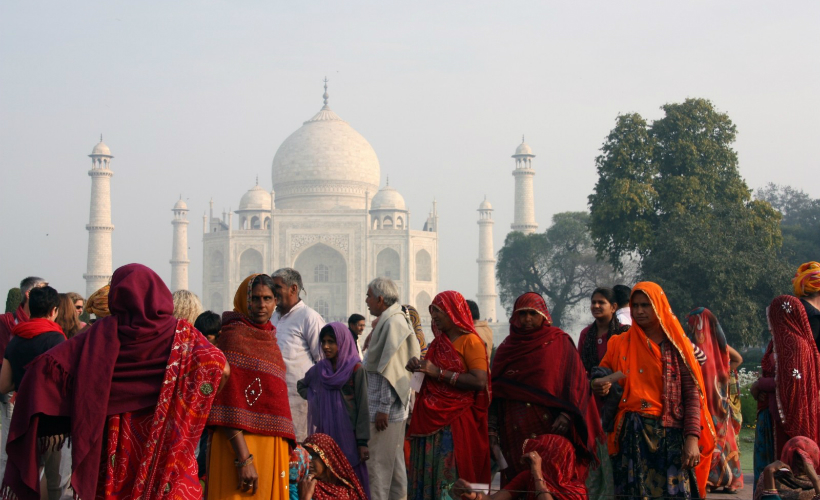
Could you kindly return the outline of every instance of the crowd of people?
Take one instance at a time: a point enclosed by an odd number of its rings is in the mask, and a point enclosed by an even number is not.
[[[155,272],[140,264],[117,268],[109,284],[85,300],[75,293],[60,294],[42,278],[28,277],[19,284],[23,299],[16,311],[0,316],[0,394],[1,498],[14,500],[112,498],[413,500],[484,499],[603,500],[610,497],[703,499],[710,490],[737,491],[744,487],[738,444],[741,419],[736,372],[743,359],[729,344],[716,316],[703,306],[691,311],[682,325],[660,285],[649,282],[595,289],[590,298],[591,323],[581,331],[578,343],[553,323],[545,300],[538,293],[525,292],[514,302],[508,336],[496,347],[476,304],[455,291],[437,293],[429,308],[433,338],[428,346],[418,310],[401,304],[397,284],[381,276],[368,284],[365,303],[373,319],[368,336],[366,316],[352,313],[347,323],[328,323],[304,302],[301,274],[291,268],[246,277],[236,291],[231,312],[204,311],[196,295],[183,289],[172,294]],[[772,337],[751,392],[758,402],[753,483],[755,499],[808,499],[820,494],[820,353],[820,262],[801,265],[793,281],[795,296],[777,296],[766,311]],[[94,315],[87,324],[80,319],[83,311]],[[501,489],[490,486],[498,473]]]

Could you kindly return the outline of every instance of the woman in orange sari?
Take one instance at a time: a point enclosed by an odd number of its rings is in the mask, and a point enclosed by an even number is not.
[[[710,468],[715,436],[714,426],[703,398],[704,383],[692,346],[675,316],[661,287],[652,282],[640,282],[633,288],[630,304],[634,324],[628,331],[611,339],[601,366],[615,373],[621,372],[625,377],[617,382],[623,389],[616,416],[614,430],[608,437],[609,453],[612,458],[616,495],[633,498],[650,498],[671,497],[688,499],[705,497],[706,482]],[[592,381],[593,390],[604,397],[609,393],[612,383],[599,378]]]

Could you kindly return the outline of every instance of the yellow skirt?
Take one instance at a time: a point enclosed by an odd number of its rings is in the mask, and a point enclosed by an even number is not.
[[[254,496],[251,491],[243,492],[237,488],[238,482],[237,470],[234,464],[235,456],[231,445],[222,428],[212,435],[209,451],[207,500],[245,499],[264,500],[288,500],[289,470],[290,451],[287,441],[280,437],[264,436],[245,433],[244,438],[249,451],[254,457],[254,464],[259,478],[257,491]]]

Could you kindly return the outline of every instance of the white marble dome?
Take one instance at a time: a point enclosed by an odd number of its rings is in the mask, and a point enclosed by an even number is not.
[[[188,210],[187,204],[180,198],[176,203],[173,208],[173,210]]]
[[[319,209],[344,208],[365,209],[365,193],[372,196],[377,192],[380,178],[380,166],[376,153],[366,139],[325,105],[320,111],[286,139],[276,152],[272,165],[272,179],[277,209]]]
[[[372,200],[371,205],[371,210],[394,210],[405,211],[406,209],[405,201],[402,195],[396,190],[388,185],[385,186],[385,187],[379,190]]]
[[[516,148],[515,155],[532,155],[532,150],[530,146],[528,145],[522,140],[522,143]]]
[[[253,210],[271,210],[271,195],[260,186],[256,185],[245,193],[240,200],[238,211]]]
[[[490,202],[485,198],[479,207],[479,210],[492,210],[492,206]]]
[[[93,149],[91,155],[111,156],[110,148],[101,140]]]

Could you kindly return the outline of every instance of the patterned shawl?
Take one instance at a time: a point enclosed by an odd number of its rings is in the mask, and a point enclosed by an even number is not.
[[[313,500],[367,500],[367,497],[355,473],[339,447],[331,437],[325,434],[316,433],[307,437],[302,445],[314,455],[318,455],[331,474],[340,484],[335,485],[317,479],[315,490],[313,494]]]
[[[775,369],[777,408],[784,432],[791,438],[803,436],[817,442],[820,438],[820,369],[820,359],[804,308],[798,299],[784,295],[774,299],[767,310],[769,327],[772,334]],[[779,456],[785,443],[775,443],[776,451],[775,456]]]
[[[225,354],[231,369],[231,374],[223,389],[217,396],[208,419],[208,425],[241,429],[254,434],[276,436],[295,441],[295,437],[288,398],[286,379],[286,366],[277,343],[275,327],[269,322],[262,325],[254,324],[247,316],[251,293],[257,274],[245,279],[237,291],[234,301],[236,312],[223,312],[222,329],[217,345]]]
[[[708,309],[702,307],[694,310],[687,316],[689,338],[697,348],[701,349],[707,357],[701,368],[703,376],[706,401],[714,423],[716,435],[715,450],[712,459],[712,468],[709,479],[710,486],[717,487],[726,486],[735,491],[743,487],[743,475],[732,475],[731,470],[739,470],[738,448],[729,399],[729,388],[730,374],[728,346],[725,335],[717,319]],[[727,462],[732,462],[733,467],[727,467]]]
[[[551,434],[545,434],[524,441],[523,450],[524,455],[534,451],[542,458],[541,465],[542,475],[548,489],[557,500],[585,500],[589,497],[584,477],[578,472],[574,445],[569,440],[562,436]],[[534,482],[531,477],[531,472],[528,470],[521,473],[530,476],[529,491],[537,491]],[[528,493],[526,497],[529,500],[536,500],[538,496],[534,493]]]
[[[420,316],[416,308],[410,305],[402,305],[403,309],[409,317],[414,331],[420,347],[420,359],[425,359],[428,348],[424,332],[422,328]]]
[[[573,425],[581,441],[575,443],[581,452],[579,458],[590,460],[596,457],[596,440],[603,441],[604,435],[585,369],[571,337],[559,328],[550,326],[551,319],[544,299],[538,293],[528,292],[519,297],[515,302],[513,315],[511,319],[510,334],[497,349],[491,372],[495,397],[526,402],[559,409],[571,415]],[[534,310],[546,319],[538,330],[524,330],[517,319],[519,310]]]
[[[664,383],[662,358],[659,346],[653,343],[637,323],[633,323],[628,331],[611,339],[602,365],[614,371],[621,371],[628,376],[619,382],[624,388],[624,401],[620,402],[615,424],[615,432],[609,434],[609,444],[610,454],[618,453],[620,447],[619,436],[624,416],[629,412],[660,417],[663,409]],[[659,320],[667,339],[678,353],[697,386],[701,399],[701,436],[699,443],[701,450],[701,460],[695,471],[701,497],[705,498],[705,490],[714,448],[715,431],[705,398],[703,377],[691,342],[687,339],[683,329],[673,312],[665,294],[659,285],[651,282],[640,282],[633,288],[632,297],[638,292],[643,293],[648,297]]]
[[[416,401],[410,427],[410,434],[416,436],[432,435],[449,424],[453,436],[455,460],[460,477],[472,482],[490,482],[490,462],[487,412],[491,397],[491,385],[489,380],[485,391],[466,391],[450,385],[448,381],[438,381],[426,376]],[[476,335],[469,308],[463,296],[454,290],[438,293],[429,309],[436,308],[447,314],[459,330],[469,335]],[[426,359],[443,370],[465,373],[467,368],[447,335],[440,331],[434,322],[433,329],[436,337],[429,346]]]

